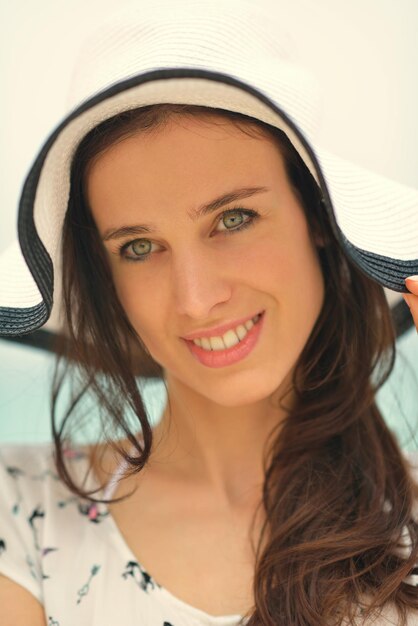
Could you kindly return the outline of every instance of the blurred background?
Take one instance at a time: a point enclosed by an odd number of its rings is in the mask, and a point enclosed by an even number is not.
[[[328,149],[363,166],[418,189],[418,95],[416,34],[418,30],[418,3],[414,0],[353,0],[349,3],[338,0],[258,0],[256,4],[262,4],[286,22],[299,60],[316,74],[323,91],[323,110],[320,142]],[[0,66],[2,85],[0,128],[0,164],[2,175],[0,191],[0,254],[15,237],[18,200],[23,182],[35,156],[49,134],[66,113],[66,97],[74,60],[82,42],[97,20],[133,0],[0,0]],[[49,398],[54,356],[46,351],[0,339],[0,442],[38,442],[51,440]],[[411,329],[398,340],[398,355],[394,372],[379,395],[379,403],[387,421],[406,449],[418,450],[416,433],[418,426],[418,339],[415,329]],[[165,390],[163,384],[151,380],[143,389],[151,417],[157,421],[165,404]],[[95,423],[93,406],[90,423]]]

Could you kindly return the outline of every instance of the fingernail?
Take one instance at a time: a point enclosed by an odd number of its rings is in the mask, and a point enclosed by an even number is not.
[[[412,275],[414,276],[410,276],[405,280],[410,280],[414,282],[418,283],[418,275]]]

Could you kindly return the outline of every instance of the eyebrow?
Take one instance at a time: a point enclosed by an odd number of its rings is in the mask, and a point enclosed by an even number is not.
[[[263,186],[259,187],[246,187],[233,190],[222,195],[208,202],[193,210],[188,212],[189,217],[194,221],[215,211],[225,205],[231,202],[252,196],[258,193],[269,191],[268,187]],[[153,224],[138,224],[136,225],[127,225],[106,230],[102,238],[105,241],[121,238],[130,235],[149,233],[159,229]]]

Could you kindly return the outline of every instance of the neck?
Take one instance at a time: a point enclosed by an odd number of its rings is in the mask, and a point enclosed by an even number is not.
[[[287,413],[278,406],[279,388],[274,398],[269,397],[250,405],[229,407],[221,406],[196,393],[168,375],[166,381],[169,402],[167,404],[160,421],[154,430],[155,438],[152,461],[154,467],[190,484],[208,489],[218,498],[230,506],[240,505],[260,496],[264,479],[263,461],[269,436],[274,429],[274,437],[280,428],[280,424]]]

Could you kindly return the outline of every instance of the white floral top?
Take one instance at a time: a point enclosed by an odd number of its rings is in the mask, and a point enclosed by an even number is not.
[[[128,626],[237,626],[247,621],[239,615],[212,616],[178,599],[154,580],[133,555],[106,506],[101,503],[95,505],[72,494],[57,476],[53,459],[53,443],[40,444],[1,444],[0,450],[0,572],[29,590],[44,606],[48,626],[113,626],[117,624]],[[88,457],[84,448],[66,453],[76,480],[88,489],[98,486],[92,471],[88,472]],[[102,493],[98,492],[95,497],[110,497],[123,468],[121,466]],[[418,570],[414,570],[405,582],[418,586]]]

